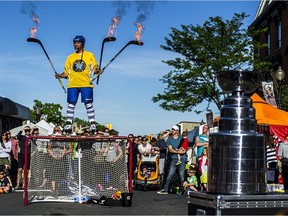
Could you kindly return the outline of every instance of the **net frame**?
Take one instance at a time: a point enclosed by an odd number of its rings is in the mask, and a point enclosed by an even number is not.
[[[129,152],[132,152],[132,139],[130,139],[125,136],[62,136],[64,135],[57,136],[51,135],[53,136],[31,136],[27,137],[25,144],[24,155],[24,182],[27,182],[24,186],[24,194],[23,192],[24,204],[25,206],[30,203],[29,198],[29,192],[37,191],[37,190],[29,188],[29,184],[28,177],[29,174],[27,160],[28,162],[28,151],[29,143],[36,139],[43,140],[49,140],[49,142],[53,141],[66,142],[73,142],[82,143],[89,142],[98,143],[96,142],[105,143],[117,142],[122,141],[127,142],[126,145],[129,144]],[[69,200],[65,199],[63,200],[59,199],[43,200],[46,202],[54,201],[59,202],[77,202],[82,203],[87,201],[87,196],[83,196],[82,183],[83,178],[82,177],[82,170],[81,166],[82,160],[82,153],[81,155],[82,148],[78,148],[77,152],[80,156],[78,158],[78,197],[75,197],[74,200]],[[132,154],[128,154],[128,159],[131,163],[128,163],[128,170],[127,168],[127,164],[124,159],[124,163],[119,166],[125,166],[123,170],[127,169],[124,185],[128,177],[128,188],[125,188],[126,192],[132,193],[132,175],[127,174],[132,172]],[[125,159],[125,147],[124,145],[123,156]],[[49,192],[49,190],[42,189],[41,191],[45,191]],[[30,166],[30,171],[34,170]],[[36,201],[41,203],[41,200]],[[33,164],[31,159],[31,165]],[[30,174],[31,176],[31,171]]]

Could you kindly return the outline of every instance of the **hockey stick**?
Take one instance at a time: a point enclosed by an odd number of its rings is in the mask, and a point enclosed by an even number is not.
[[[101,69],[102,60],[104,45],[107,41],[108,42],[115,41],[117,39],[114,37],[107,37],[103,39],[102,44],[100,55],[99,64],[99,69]],[[98,86],[100,76],[98,76],[97,79],[96,83]]]
[[[56,71],[52,62],[42,43],[39,39],[33,38],[27,38],[27,42],[33,42],[39,44],[43,50],[53,70],[56,75],[59,74]],[[59,78],[58,80],[59,82],[65,93],[66,93],[66,90],[61,80]]]
[[[114,57],[102,68],[102,74],[105,70],[115,59],[126,47],[132,44],[140,46],[143,46],[144,44],[143,42],[139,42],[134,40],[133,41],[129,41]],[[96,74],[92,80],[91,79],[90,84],[92,84],[94,80],[98,77],[99,77],[100,74]]]

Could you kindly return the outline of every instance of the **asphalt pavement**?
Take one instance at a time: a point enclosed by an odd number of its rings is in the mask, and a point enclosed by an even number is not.
[[[15,192],[7,194],[0,194],[0,215],[187,215],[188,213],[187,197],[174,194],[162,195],[157,194],[157,191],[148,191],[146,192],[138,190],[133,190],[132,207],[114,206],[105,206],[97,204],[82,204],[76,203],[54,202],[48,202],[34,203],[24,206],[23,201],[23,192]]]

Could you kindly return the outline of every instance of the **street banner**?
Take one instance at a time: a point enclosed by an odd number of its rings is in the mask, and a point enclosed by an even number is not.
[[[273,82],[262,82],[262,87],[265,99],[267,103],[275,107],[277,107],[277,103],[276,103],[274,91]]]
[[[209,112],[211,113],[206,113],[206,118],[208,127],[211,128],[213,127],[213,112]]]

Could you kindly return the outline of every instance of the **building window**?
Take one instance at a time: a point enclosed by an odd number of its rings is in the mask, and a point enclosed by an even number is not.
[[[281,48],[282,38],[282,28],[281,21],[278,21],[277,24],[277,48]]]
[[[271,37],[270,32],[267,32],[267,38],[266,36],[267,44],[267,55],[268,57],[271,53]]]

